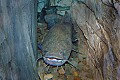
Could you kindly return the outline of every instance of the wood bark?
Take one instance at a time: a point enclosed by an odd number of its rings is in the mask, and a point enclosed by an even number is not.
[[[36,78],[36,66],[35,62],[36,44],[36,38],[35,33],[36,29],[35,25],[37,21],[36,20],[36,9],[37,9],[35,4],[36,4],[35,0],[0,0],[0,80],[35,80]]]

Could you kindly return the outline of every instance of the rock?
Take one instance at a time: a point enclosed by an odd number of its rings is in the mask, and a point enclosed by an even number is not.
[[[81,62],[85,65],[87,65],[87,64],[86,60],[84,60]]]
[[[53,75],[51,74],[47,74],[44,76],[44,80],[47,80],[53,78]]]
[[[63,6],[65,7],[60,6],[56,8],[59,10],[57,11],[63,11],[70,10],[70,6]]]
[[[81,80],[80,77],[74,77],[74,80]]]
[[[114,3],[114,7],[115,7],[120,17],[120,3]]]
[[[62,68],[58,70],[59,74],[63,74],[61,75],[65,74],[65,70]]]
[[[78,71],[74,71],[73,74],[75,77],[79,76],[79,72]]]
[[[67,75],[67,80],[74,80],[74,76],[72,75]]]

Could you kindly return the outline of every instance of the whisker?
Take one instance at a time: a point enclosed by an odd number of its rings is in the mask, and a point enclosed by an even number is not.
[[[49,65],[47,71],[48,72],[50,68],[50,67]]]
[[[37,59],[36,62],[37,63],[44,58],[42,57],[41,57]]]
[[[49,65],[47,65],[41,70],[45,71],[45,68]]]
[[[74,52],[79,54],[83,54],[73,49],[71,50]]]
[[[68,60],[65,60],[75,68],[78,70],[80,70],[75,66]]]
[[[61,65],[61,68],[64,72],[64,69]]]
[[[58,70],[58,65],[55,71],[56,73]]]

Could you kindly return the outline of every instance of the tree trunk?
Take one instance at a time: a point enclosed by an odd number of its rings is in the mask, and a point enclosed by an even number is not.
[[[90,67],[91,71],[91,74],[93,74],[93,79],[91,80],[119,80],[120,78],[120,7],[119,3],[120,4],[119,0],[80,0],[77,2],[75,1],[72,5],[71,9],[72,11],[72,16],[74,20],[74,24],[75,22],[79,28],[77,29],[83,32],[82,33],[81,35],[83,35],[84,41],[85,44],[82,45],[86,46],[88,46],[81,49],[80,46],[83,44],[78,43],[80,53],[82,50],[82,53],[87,55],[87,63]],[[80,38],[82,37],[80,36],[79,36]]]
[[[35,5],[36,4],[35,0],[0,0],[0,80],[35,80],[36,76],[36,66],[35,62],[36,44],[36,38],[35,34],[36,28],[35,22],[37,22],[36,15],[36,9],[37,9]]]

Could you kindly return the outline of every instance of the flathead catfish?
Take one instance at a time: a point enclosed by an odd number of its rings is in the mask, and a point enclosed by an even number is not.
[[[51,28],[45,37],[42,44],[43,58],[44,62],[49,65],[54,66],[62,66],[67,60],[68,62],[68,59],[70,55],[72,48],[72,24],[70,16],[68,14],[64,16],[62,21],[61,22],[56,24],[55,26]]]

